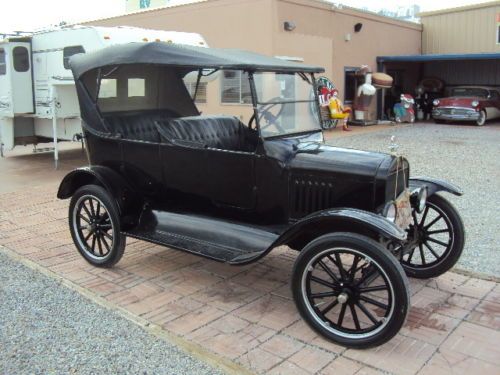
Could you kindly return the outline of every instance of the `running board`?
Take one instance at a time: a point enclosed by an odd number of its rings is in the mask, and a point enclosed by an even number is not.
[[[171,212],[151,210],[143,213],[140,220],[140,224],[134,229],[124,233],[125,235],[169,247],[185,251],[219,261],[234,264],[244,264],[258,258],[271,247],[280,234],[275,228],[271,229],[240,223],[231,222],[226,220]]]

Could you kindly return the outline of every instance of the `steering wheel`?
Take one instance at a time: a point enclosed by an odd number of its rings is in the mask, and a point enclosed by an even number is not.
[[[281,132],[286,132],[277,122],[277,120],[280,116],[284,108],[283,103],[279,102],[272,103],[273,101],[282,99],[279,97],[275,97],[270,100],[271,103],[266,104],[262,106],[259,110],[259,124],[261,124],[261,130],[264,130],[273,125]],[[255,116],[255,112],[250,119],[248,125],[249,129],[256,129]],[[270,112],[271,109],[278,105],[281,106],[277,114],[275,115]],[[262,125],[261,121],[262,119],[266,120],[268,124]]]

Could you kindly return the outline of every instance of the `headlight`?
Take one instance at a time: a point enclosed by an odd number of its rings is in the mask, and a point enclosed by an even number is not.
[[[440,102],[438,99],[435,99],[433,102],[433,104],[434,106],[438,106]]]
[[[384,207],[383,214],[388,220],[394,223],[396,219],[397,213],[397,208],[395,203],[394,202],[390,202]]]
[[[471,104],[473,107],[477,107],[479,104],[479,102],[475,100],[476,101],[472,101]]]
[[[427,200],[428,194],[428,192],[427,187],[423,187],[419,189],[414,191],[411,196],[410,199],[412,206],[416,209],[418,213],[422,213],[425,208]]]

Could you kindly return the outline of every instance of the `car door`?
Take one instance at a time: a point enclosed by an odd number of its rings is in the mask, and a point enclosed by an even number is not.
[[[255,208],[257,191],[255,181],[255,170],[256,154],[252,152],[247,152],[207,148],[207,154],[206,180],[208,184],[212,201],[216,204],[250,210]]]

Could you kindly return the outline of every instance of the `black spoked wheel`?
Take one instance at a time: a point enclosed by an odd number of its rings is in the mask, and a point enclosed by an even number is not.
[[[108,192],[99,186],[93,185],[88,185],[80,188],[73,196],[70,205],[69,214],[70,228],[74,243],[82,256],[93,265],[105,267],[110,267],[118,262],[123,254],[125,246],[125,237],[120,231],[120,223],[116,203],[113,201]]]
[[[438,276],[444,273],[454,266],[462,253],[465,242],[465,232],[463,223],[455,208],[444,198],[438,195],[432,195],[428,200],[426,206],[421,214],[413,212],[413,223],[409,229],[409,234],[412,249],[405,254],[401,261],[404,269],[408,276],[419,278],[429,278]]]
[[[370,239],[356,234],[346,233],[339,233],[320,237],[306,246],[299,256],[294,269],[292,285],[295,302],[302,316],[314,329],[327,338],[348,347],[363,348],[379,345],[389,340],[399,331],[405,320],[409,303],[408,282],[400,265],[392,254]]]

